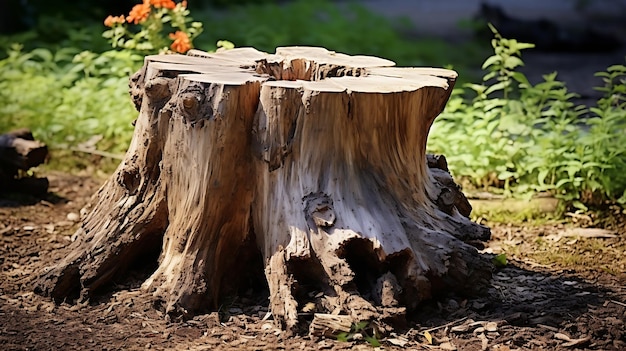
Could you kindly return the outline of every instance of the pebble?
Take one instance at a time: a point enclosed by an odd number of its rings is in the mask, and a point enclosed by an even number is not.
[[[74,222],[78,222],[80,220],[80,216],[77,213],[73,212],[71,212],[66,215],[67,220]]]

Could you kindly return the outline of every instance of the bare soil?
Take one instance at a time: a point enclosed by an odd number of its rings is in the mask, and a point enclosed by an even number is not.
[[[288,336],[276,328],[267,312],[267,296],[260,293],[243,294],[225,303],[220,310],[185,321],[169,320],[140,289],[141,282],[154,267],[153,262],[146,262],[145,267],[138,267],[127,281],[114,283],[99,299],[82,304],[58,303],[33,293],[34,281],[47,266],[52,266],[61,257],[78,225],[81,209],[102,182],[101,178],[52,172],[47,174],[50,180],[50,191],[44,199],[7,195],[0,198],[0,350],[132,350],[143,349],[210,350],[330,350],[373,349],[360,332],[349,336],[349,341],[309,338],[305,330],[301,335]],[[485,256],[506,253],[508,263],[494,272],[491,287],[487,295],[475,299],[456,296],[437,296],[413,316],[405,328],[390,335],[378,337],[381,350],[626,350],[626,232],[622,212],[617,209],[602,220],[607,229],[602,231],[583,228],[599,220],[574,214],[568,222],[544,224],[491,224],[493,238],[484,249]]]

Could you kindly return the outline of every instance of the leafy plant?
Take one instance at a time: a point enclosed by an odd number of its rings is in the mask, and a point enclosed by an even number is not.
[[[24,53],[22,45],[12,45],[8,51],[6,59],[0,61],[0,130],[7,130],[18,127],[28,127],[40,138],[55,148],[71,149],[83,145],[109,152],[123,152],[129,145],[133,130],[131,123],[136,113],[127,95],[128,76],[140,67],[144,54],[167,50],[167,42],[174,51],[185,52],[191,47],[191,40],[201,32],[201,23],[193,22],[188,26],[191,21],[185,2],[176,4],[171,0],[145,0],[140,4],[135,6],[128,17],[120,16],[107,18],[106,24],[113,27],[104,34],[111,38],[113,46],[122,50],[111,50],[99,53],[68,48],[62,48],[56,51],[40,48]],[[173,33],[171,40],[162,38],[166,25],[179,30]],[[137,23],[140,29],[135,35],[127,25],[128,22]]]
[[[19,127],[28,127],[41,139],[53,147],[72,147],[96,137],[100,139],[98,146],[103,151],[122,152],[128,147],[132,133],[131,122],[135,113],[127,92],[127,85],[129,68],[124,60],[133,60],[126,52],[112,52],[100,56],[89,53],[76,53],[75,49],[60,50],[54,53],[46,49],[38,49],[25,53],[20,45],[16,45],[9,51],[7,59],[0,60],[0,130],[4,131]]]
[[[365,321],[361,321],[352,325],[350,332],[345,332],[339,333],[336,337],[338,341],[346,342],[348,341],[355,340],[356,336],[359,335],[373,347],[377,347],[381,346],[378,333],[375,326],[371,322]]]
[[[550,192],[562,199],[568,205],[584,210],[590,205],[597,206],[607,202],[626,203],[626,177],[624,173],[626,148],[625,69],[623,65],[610,66],[606,72],[597,73],[605,79],[605,86],[598,89],[606,93],[596,107],[577,106],[573,101],[576,95],[568,91],[564,83],[558,81],[556,73],[544,75],[543,82],[533,85],[516,69],[522,65],[521,51],[533,46],[501,37],[492,26],[494,34],[492,44],[494,52],[482,66],[487,71],[482,84],[467,84],[461,89],[455,90],[446,109],[435,123],[430,134],[429,147],[431,152],[446,153],[451,171],[468,185],[481,188],[499,189],[510,195]]]

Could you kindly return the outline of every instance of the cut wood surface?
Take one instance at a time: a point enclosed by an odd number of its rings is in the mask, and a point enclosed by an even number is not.
[[[449,175],[444,157],[426,157],[426,141],[430,127],[447,102],[456,78],[455,71],[433,68],[398,68],[389,60],[364,56],[350,56],[314,47],[285,47],[270,55],[248,47],[212,53],[193,50],[187,55],[146,56],[144,67],[131,78],[131,97],[140,112],[131,146],[116,172],[95,195],[89,212],[62,262],[45,270],[35,289],[58,300],[89,297],[147,257],[158,255],[158,265],[143,285],[171,316],[187,316],[218,307],[222,300],[265,276],[273,318],[286,329],[294,332],[311,313],[337,315],[342,322],[376,321],[381,325],[392,324],[418,308],[420,302],[443,290],[475,295],[487,286],[491,267],[470,243],[490,238],[490,230],[467,219],[472,208]]]

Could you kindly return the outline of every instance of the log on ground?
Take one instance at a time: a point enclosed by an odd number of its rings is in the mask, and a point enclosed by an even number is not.
[[[30,130],[23,128],[0,135],[0,192],[7,192],[26,193],[34,195],[38,195],[45,194],[48,188],[48,180],[45,178],[40,178],[25,174],[28,170],[43,163],[48,155],[48,147],[43,143],[34,139],[33,135]]]

